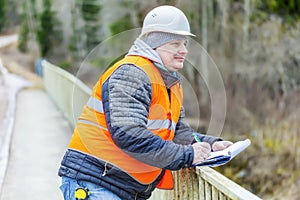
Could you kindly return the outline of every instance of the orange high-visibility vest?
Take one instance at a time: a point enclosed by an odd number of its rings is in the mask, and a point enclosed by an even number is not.
[[[152,100],[149,110],[147,128],[150,131],[154,134],[159,136],[164,140],[172,140],[174,136],[174,132],[178,121],[182,104],[182,89],[180,84],[178,83],[170,88],[170,98],[165,85],[160,73],[150,60],[137,56],[128,56],[116,63],[103,74],[93,89],[92,94],[86,106],[84,106],[83,111],[78,121],[68,148],[79,150],[98,158],[119,168],[127,173],[136,180],[142,184],[150,184],[158,177],[162,170],[163,169],[148,165],[128,155],[117,146],[115,144],[108,130],[102,103],[102,85],[111,75],[117,68],[123,64],[132,64],[141,69],[148,75],[152,86]],[[166,170],[165,174],[157,187],[164,189],[173,189],[173,180],[171,172],[172,171]]]

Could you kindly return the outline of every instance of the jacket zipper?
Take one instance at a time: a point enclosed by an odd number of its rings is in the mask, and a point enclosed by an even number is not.
[[[144,192],[148,192],[152,187],[152,184],[149,184],[147,188]]]
[[[107,169],[107,162],[105,162],[103,174],[102,172],[102,176],[105,176],[108,170]]]

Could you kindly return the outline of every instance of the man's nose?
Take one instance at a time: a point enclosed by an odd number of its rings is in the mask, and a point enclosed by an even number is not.
[[[187,48],[184,44],[180,46],[179,53],[183,55],[187,54],[188,52]]]

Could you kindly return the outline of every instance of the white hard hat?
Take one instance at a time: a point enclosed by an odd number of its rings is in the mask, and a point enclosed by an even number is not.
[[[164,32],[176,34],[181,35],[191,36],[195,36],[194,34],[190,33],[190,28],[189,23],[185,15],[182,11],[177,8],[172,6],[164,5],[165,6],[160,6],[155,8],[149,12],[146,16],[144,20],[142,29],[141,34],[141,36],[147,33],[152,32]]]

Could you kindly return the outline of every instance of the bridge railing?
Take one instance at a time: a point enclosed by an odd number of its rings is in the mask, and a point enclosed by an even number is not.
[[[76,121],[80,115],[83,107],[86,103],[91,93],[91,89],[87,86],[81,81],[73,75],[66,71],[44,60],[41,61],[44,86],[47,92],[58,107],[62,111],[64,115],[71,125],[73,127],[75,127]]]
[[[167,200],[214,200],[227,200],[231,199],[236,200],[257,200],[261,199],[216,171],[208,167],[198,167],[195,169],[185,169],[173,172],[175,183],[174,190],[155,190],[151,198],[153,200],[158,200],[162,199]],[[44,60],[42,62],[44,87],[49,95],[57,105],[58,107],[64,114],[67,119],[74,128],[76,120],[81,113],[82,108],[87,101],[91,93],[91,89],[73,75],[54,65]]]

